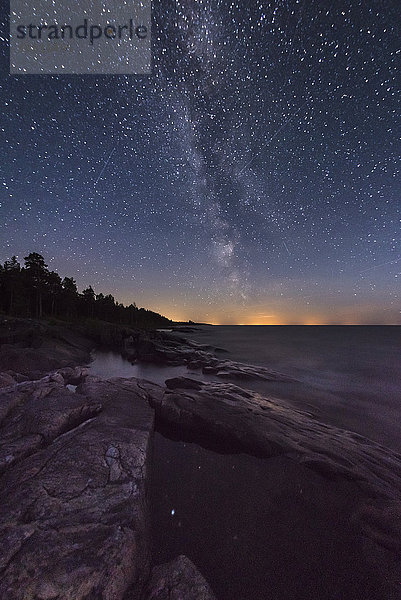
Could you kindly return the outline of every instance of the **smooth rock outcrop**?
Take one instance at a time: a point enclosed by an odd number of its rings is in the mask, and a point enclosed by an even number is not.
[[[271,369],[259,366],[254,366],[227,360],[219,361],[212,361],[216,364],[211,364],[202,368],[203,373],[208,374],[213,374],[222,379],[230,379],[246,381],[249,380],[274,381],[287,382],[293,382],[295,379]]]
[[[56,373],[34,382],[29,381],[0,390],[0,473],[20,460],[47,445],[57,437],[98,414],[101,409],[101,403],[83,396],[73,394],[65,388],[64,379],[60,374]]]
[[[147,600],[215,600],[212,590],[207,582],[192,562],[184,555],[180,555],[175,559],[165,564],[155,567],[152,571],[151,579],[149,584]]]
[[[154,414],[136,380],[117,380],[103,381],[91,376],[73,393],[67,390],[62,375],[56,374],[38,381],[25,383],[4,390],[0,398],[3,471],[0,480],[0,597],[9,600],[85,600],[92,599],[117,600],[141,598],[150,571],[148,511],[146,498]]]
[[[57,369],[71,367],[89,362],[91,349],[94,345],[92,341],[66,327],[51,326],[39,322],[24,320],[10,320],[10,331],[8,335],[2,331],[0,350],[0,372],[11,372],[32,380],[36,380]],[[9,344],[8,340],[14,342]]]
[[[211,374],[223,379],[246,381],[269,381],[294,382],[295,379],[271,369],[265,367],[250,365],[226,359],[221,360],[215,356],[214,352],[225,353],[225,349],[215,348],[179,337],[161,333],[156,333],[147,337],[141,336],[135,338],[133,347],[124,352],[125,357],[132,361],[152,362],[158,364],[181,365],[187,365],[189,369],[201,370],[205,374]]]
[[[200,365],[206,365],[214,357],[204,347],[192,342],[189,342],[183,338],[166,334],[161,332],[149,332],[148,334],[142,333],[134,336],[133,346],[125,350],[125,355],[127,359],[132,361],[139,360],[143,362],[150,362],[158,364],[166,364],[175,365],[186,364],[192,361],[201,361]]]
[[[9,387],[7,386],[13,385],[16,383],[16,379],[13,377],[12,372],[4,372],[0,373],[0,388]]]
[[[357,516],[365,533],[379,543],[392,550],[401,548],[401,456],[394,452],[356,433],[340,429],[320,422],[311,414],[285,405],[282,401],[255,393],[227,383],[205,383],[185,378],[174,378],[166,382],[167,390],[149,393],[149,402],[155,409],[159,419],[192,436],[218,443],[224,442],[228,447],[263,457],[285,455],[324,476],[333,479],[340,477],[356,482],[366,497],[366,503]]]

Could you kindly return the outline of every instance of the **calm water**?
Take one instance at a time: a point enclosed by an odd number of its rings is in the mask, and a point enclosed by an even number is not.
[[[370,565],[364,555],[365,540],[359,535],[350,518],[359,496],[358,488],[349,481],[329,481],[283,457],[264,460],[241,454],[220,453],[200,446],[161,426],[155,436],[151,494],[154,564],[165,562],[183,552],[195,562],[211,584],[219,600],[335,600],[390,600],[401,597],[388,589],[380,562],[389,559],[383,549]],[[321,420],[361,432],[390,446],[401,448],[400,409],[400,328],[224,327],[205,327],[187,336],[196,341],[229,349],[224,358],[272,367],[300,379],[298,384],[255,383],[247,385],[266,393],[273,393],[298,406],[312,408]],[[185,367],[160,367],[130,363],[114,353],[97,353],[90,369],[100,376],[140,377],[161,384],[169,377],[180,375],[203,377],[201,373],[189,373]]]
[[[184,553],[196,564],[212,586],[218,600],[390,600],[399,598],[389,590],[379,564],[383,550],[371,564],[365,561],[364,543],[351,518],[359,493],[355,485],[345,481],[329,481],[286,458],[259,459],[243,454],[220,454],[184,441],[173,442],[162,434],[155,434],[152,495],[153,539],[153,559],[155,564],[160,564]]]
[[[300,384],[246,383],[248,387],[266,394],[272,394],[293,402],[298,407],[313,411],[319,419],[339,427],[355,431],[391,448],[401,452],[401,326],[201,326],[199,331],[188,333],[187,337],[197,342],[227,349],[228,353],[223,357],[246,363],[270,367],[299,379]]]
[[[138,363],[132,364],[115,352],[95,351],[93,354],[93,360],[90,366],[91,373],[103,378],[121,377],[126,378],[134,377],[147,380],[162,386],[167,379],[182,376],[205,380],[216,380],[216,377],[202,375],[199,371],[189,371],[186,366],[164,366],[154,365],[147,363]]]
[[[95,351],[93,354],[93,361],[90,365],[91,373],[103,378],[120,377],[128,378],[134,377],[151,381],[158,384],[163,385],[165,380],[171,377],[180,376],[188,373],[185,366],[171,367],[161,367],[146,363],[138,363],[132,364],[127,360],[123,358],[118,354],[114,352]]]

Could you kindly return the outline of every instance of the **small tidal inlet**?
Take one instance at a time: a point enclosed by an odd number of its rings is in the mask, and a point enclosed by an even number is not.
[[[376,565],[369,564],[364,553],[365,540],[351,518],[360,494],[355,483],[344,480],[330,480],[286,457],[280,456],[264,459],[236,452],[234,448],[216,444],[216,440],[194,439],[157,419],[152,469],[151,500],[153,560],[154,565],[171,560],[180,554],[185,554],[196,564],[209,582],[219,600],[292,599],[318,599],[383,600],[383,582]],[[133,365],[117,354],[96,352],[90,372],[103,377],[138,377],[162,385],[166,379],[189,374],[185,366],[163,367],[138,363]]]

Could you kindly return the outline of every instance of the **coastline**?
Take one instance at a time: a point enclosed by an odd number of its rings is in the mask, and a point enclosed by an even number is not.
[[[356,432],[396,451],[401,453],[401,424],[399,416],[399,399],[401,391],[401,326],[379,326],[373,325],[351,326],[297,326],[199,326],[196,332],[192,331],[187,335],[190,340],[213,347],[224,347],[230,350],[224,356],[232,360],[257,365],[268,365],[293,377],[296,382],[246,382],[247,387],[264,395],[273,395],[295,407],[314,412],[319,419],[329,424]]]
[[[188,376],[168,380],[163,387],[135,378],[102,380],[90,374],[85,367],[94,342],[78,333],[56,328],[51,335],[39,326],[36,337],[30,334],[30,346],[23,348],[22,336],[1,348],[0,365],[4,374],[1,394],[2,462],[5,516],[2,527],[4,548],[9,548],[3,572],[5,582],[0,589],[11,598],[19,598],[17,588],[32,585],[41,598],[50,590],[62,589],[67,556],[74,563],[71,597],[82,598],[83,571],[93,589],[113,590],[116,600],[130,592],[133,598],[159,598],[148,586],[150,581],[159,589],[162,581],[171,580],[178,589],[181,576],[192,577],[196,568],[184,559],[151,574],[149,509],[149,480],[152,469],[159,469],[152,462],[155,429],[163,428],[163,434],[198,443],[215,451],[223,444],[226,452],[262,457],[278,493],[285,483],[279,477],[280,468],[285,468],[292,481],[303,480],[308,499],[302,513],[294,497],[296,485],[288,494],[295,502],[289,514],[306,520],[313,494],[323,493],[327,481],[338,482],[327,492],[335,505],[342,506],[341,497],[352,499],[342,527],[353,524],[355,554],[360,544],[366,564],[376,564],[376,576],[385,580],[389,597],[398,597],[396,582],[400,572],[400,565],[391,557],[399,551],[400,530],[401,456],[357,434],[331,425],[303,406],[294,406],[294,399],[278,399],[251,389],[253,385],[286,387],[303,384],[280,372],[231,360],[231,353],[213,352],[215,346],[187,340],[174,334],[130,332],[130,345],[120,344],[120,353],[132,361],[140,359],[153,364],[186,365],[189,369]],[[212,597],[210,588],[199,573],[197,587],[186,584],[187,599]],[[89,564],[94,533],[98,539],[96,551],[109,558],[89,574],[82,565]],[[50,534],[55,526],[71,533],[70,545],[64,545]],[[42,590],[45,567],[54,554],[55,574]],[[190,377],[190,370],[212,376],[214,380],[203,382]],[[37,558],[34,554],[33,546],[40,538],[43,551]],[[26,499],[30,497],[36,497],[28,518]],[[10,361],[22,368],[20,373],[6,369]],[[72,551],[79,532],[80,552]],[[105,572],[112,572],[113,585],[106,581]],[[32,577],[21,565],[31,563]],[[94,485],[87,467],[96,474]],[[75,394],[68,389],[67,385],[77,386]],[[35,359],[42,370],[32,369]],[[32,481],[25,474],[36,472]],[[275,514],[283,509],[275,504]],[[376,598],[372,582],[371,598]]]

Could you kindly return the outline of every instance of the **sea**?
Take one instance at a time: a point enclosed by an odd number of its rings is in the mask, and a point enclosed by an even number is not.
[[[354,431],[401,452],[401,326],[337,326],[202,326],[189,333],[187,337],[199,343],[227,350],[224,354],[220,353],[218,357],[274,369],[297,379],[299,384],[266,383],[247,386],[263,392],[291,399],[300,408],[304,406],[315,409],[317,416],[331,424]]]
[[[387,550],[372,545],[370,540],[362,535],[353,517],[361,497],[360,491],[354,482],[328,479],[282,456],[266,459],[200,445],[161,426],[155,433],[150,494],[153,564],[158,565],[184,553],[194,562],[209,582],[218,600],[396,600],[401,598],[400,589],[390,584],[395,558]],[[315,418],[345,430],[355,431],[395,451],[401,452],[401,326],[212,326],[204,325],[173,333],[215,350],[220,359],[267,367],[291,376],[294,382],[246,381],[239,384],[314,414]],[[185,366],[163,367],[138,363],[132,365],[116,354],[97,352],[91,367],[93,373],[105,377],[117,376],[145,378],[161,385],[170,377],[181,375],[203,379],[201,371],[190,371]]]

